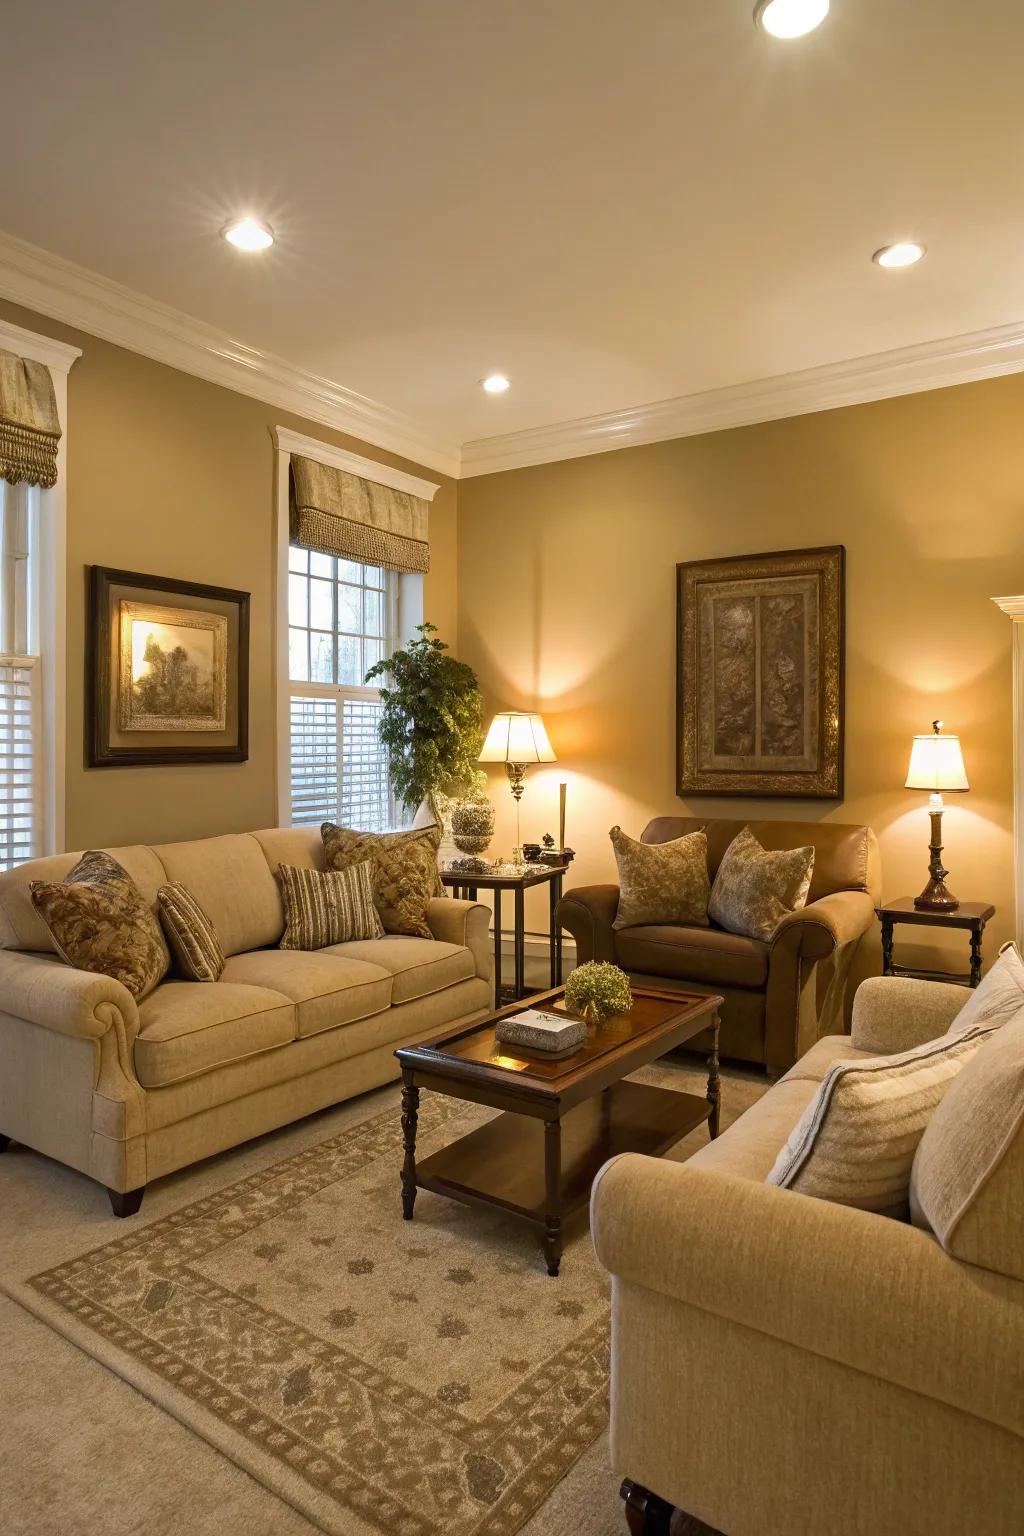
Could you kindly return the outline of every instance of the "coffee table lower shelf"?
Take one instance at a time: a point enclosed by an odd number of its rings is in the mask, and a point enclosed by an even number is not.
[[[570,1110],[559,1120],[548,1120],[508,1111],[415,1165],[415,1186],[466,1203],[495,1207],[544,1231],[549,1272],[556,1275],[561,1254],[561,1221],[588,1204],[595,1175],[607,1159],[627,1151],[658,1157],[709,1118],[712,1106],[705,1097],[623,1080]],[[557,1168],[557,1193],[548,1183]]]

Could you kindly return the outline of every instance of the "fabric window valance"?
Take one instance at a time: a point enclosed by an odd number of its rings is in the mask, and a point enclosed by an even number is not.
[[[307,548],[405,573],[429,571],[428,503],[423,499],[307,458],[294,455],[291,460],[290,532],[292,541]]]
[[[57,479],[57,452],[61,432],[51,374],[46,365],[0,349],[0,478],[14,484],[25,482],[46,487],[54,486]]]

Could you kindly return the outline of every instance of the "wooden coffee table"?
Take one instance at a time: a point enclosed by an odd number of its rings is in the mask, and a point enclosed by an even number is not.
[[[521,1001],[501,1010],[480,1023],[395,1052],[403,1070],[402,1121],[405,1155],[402,1173],[403,1218],[412,1220],[417,1191],[421,1188],[467,1203],[495,1207],[541,1230],[548,1274],[560,1272],[563,1221],[588,1203],[594,1176],[607,1159],[627,1150],[658,1157],[707,1119],[711,1137],[718,1135],[720,1100],[718,1046],[721,997],[635,988],[632,1010],[591,1028],[587,1041],[570,1056],[555,1060],[496,1043],[496,1021],[523,1008]],[[419,1096],[423,1087],[506,1112],[417,1164],[416,1143]],[[712,1033],[706,1097],[625,1081],[626,1076],[710,1028]],[[562,987],[529,998],[529,1004],[565,1012]]]

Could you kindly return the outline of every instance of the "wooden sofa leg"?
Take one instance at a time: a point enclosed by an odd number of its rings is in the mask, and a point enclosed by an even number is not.
[[[627,1479],[621,1484],[620,1495],[625,1502],[628,1528],[631,1536],[670,1536],[670,1525],[674,1507],[642,1486]]]
[[[7,1150],[10,1144],[10,1138],[0,1133],[0,1155]]]
[[[114,1217],[125,1218],[135,1215],[140,1209],[145,1191],[145,1186],[137,1189],[125,1192],[107,1189]]]

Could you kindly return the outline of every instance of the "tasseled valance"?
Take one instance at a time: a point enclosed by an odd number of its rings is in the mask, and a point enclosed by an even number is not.
[[[306,548],[402,572],[425,572],[429,570],[428,503],[423,499],[304,457],[291,457],[291,486],[290,531],[292,541]]]
[[[51,374],[45,365],[0,349],[0,478],[14,484],[25,482],[50,488],[57,478],[57,451],[61,432]]]

